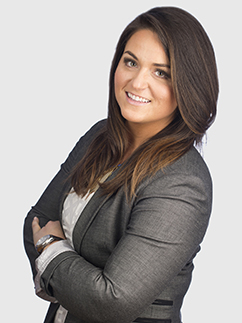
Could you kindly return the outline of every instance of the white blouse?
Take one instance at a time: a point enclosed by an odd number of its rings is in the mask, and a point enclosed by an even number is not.
[[[88,194],[83,198],[82,198],[76,194],[72,189],[65,201],[63,206],[62,217],[62,224],[66,239],[69,242],[73,249],[74,249],[74,247],[72,237],[73,231],[76,223],[85,207],[89,201],[92,197],[94,193]]]
[[[89,201],[92,197],[94,193],[94,192],[82,198],[79,196],[73,191],[72,190],[66,199],[63,207],[62,216],[62,224],[64,233],[67,240],[69,242],[73,249],[74,249],[73,241],[72,236],[75,225],[82,212]],[[65,308],[60,305],[55,317],[54,323],[64,323],[68,312]]]

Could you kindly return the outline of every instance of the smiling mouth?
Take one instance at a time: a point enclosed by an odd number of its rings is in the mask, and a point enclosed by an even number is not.
[[[146,103],[152,102],[151,101],[145,98],[138,96],[135,95],[129,92],[126,92],[126,95],[131,99],[137,102]]]

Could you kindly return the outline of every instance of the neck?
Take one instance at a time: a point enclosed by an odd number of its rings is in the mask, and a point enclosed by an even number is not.
[[[130,123],[129,121],[128,125],[131,135],[131,146],[133,150],[137,149],[139,146],[155,135],[162,130],[160,126],[160,124],[148,124]]]
[[[129,121],[128,125],[130,132],[130,144],[128,149],[123,159],[122,158],[122,163],[132,155],[135,150],[150,138],[160,131],[161,129],[154,127],[154,125],[131,123]]]

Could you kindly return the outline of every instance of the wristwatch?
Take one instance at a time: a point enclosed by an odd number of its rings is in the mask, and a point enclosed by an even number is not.
[[[38,240],[38,241],[35,246],[36,250],[39,254],[41,254],[44,248],[50,244],[55,241],[58,241],[63,240],[62,238],[54,236],[55,235],[46,235],[44,236]]]

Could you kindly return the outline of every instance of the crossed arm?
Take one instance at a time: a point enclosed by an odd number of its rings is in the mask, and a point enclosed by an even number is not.
[[[119,323],[130,322],[139,316],[147,306],[151,304],[179,273],[192,258],[198,249],[206,230],[210,213],[211,195],[201,176],[189,176],[183,174],[172,176],[166,176],[161,181],[158,177],[152,184],[147,186],[138,197],[132,211],[130,221],[125,233],[113,251],[104,268],[97,267],[90,263],[74,250],[66,251],[59,254],[50,262],[41,276],[41,287],[49,296],[53,297],[74,316],[88,322],[114,322]],[[32,265],[34,276],[36,275],[34,263],[38,255],[35,250],[34,245],[43,235],[50,234],[65,238],[59,222],[59,212],[61,189],[63,183],[75,161],[78,157],[78,145],[63,165],[59,173],[52,182],[27,217],[25,223],[25,241],[26,249]]]
[[[195,178],[186,178],[186,187],[184,187],[184,178],[181,178],[181,183],[175,187],[168,183],[163,183],[166,187],[166,197],[159,192],[156,196],[151,189],[142,195],[133,210],[130,222],[124,235],[109,258],[104,269],[99,268],[94,266],[74,251],[64,252],[51,261],[41,277],[41,284],[46,293],[53,297],[73,315],[89,322],[130,322],[139,316],[145,308],[151,304],[194,255],[203,237],[207,224],[208,216],[202,215],[202,209],[194,207],[191,203],[194,193],[194,186],[189,185],[189,181],[194,183]],[[52,234],[63,237],[63,233],[59,222],[50,221],[41,229],[36,218],[32,222],[34,243],[42,236],[46,234]],[[179,200],[176,194],[179,188]],[[173,182],[171,177],[168,182]],[[186,197],[190,196],[191,201]],[[201,200],[201,205],[205,202]]]

